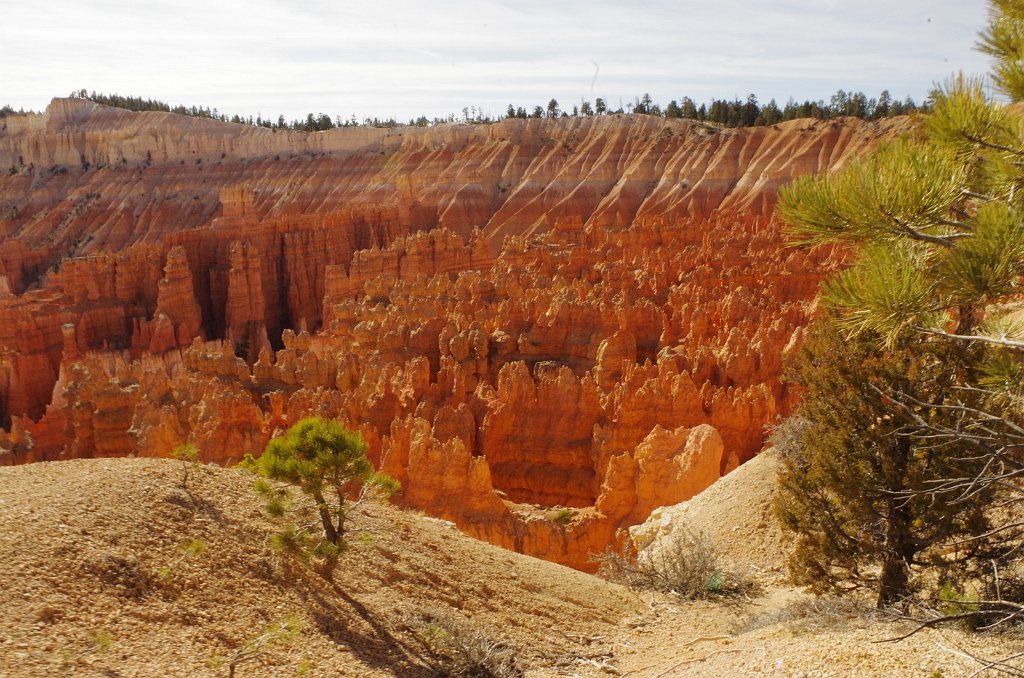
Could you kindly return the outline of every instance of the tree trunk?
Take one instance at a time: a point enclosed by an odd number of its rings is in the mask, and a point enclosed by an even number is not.
[[[339,543],[339,534],[335,527],[328,507],[324,504],[319,504],[319,513],[323,527],[326,540],[336,545]]]
[[[883,561],[878,597],[876,601],[876,607],[882,609],[890,606],[905,598],[909,592],[909,575],[907,563],[896,554],[887,551]]]
[[[890,606],[906,598],[909,594],[909,564],[916,550],[910,527],[911,520],[910,509],[906,498],[890,495],[886,500],[886,532],[882,550],[882,568],[876,605],[880,609]],[[897,442],[898,448],[893,463],[889,485],[890,492],[898,492],[904,488],[911,449],[910,441],[902,439]]]
[[[339,544],[339,535],[337,530],[334,525],[329,506],[318,488],[310,492],[317,506],[324,532],[325,538],[331,543],[335,545]]]

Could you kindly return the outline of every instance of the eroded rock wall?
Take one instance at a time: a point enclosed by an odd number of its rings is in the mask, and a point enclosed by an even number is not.
[[[306,415],[338,417],[363,430],[376,463],[403,482],[399,502],[454,521],[466,532],[509,548],[579,567],[662,504],[685,500],[761,450],[765,425],[792,406],[794,397],[781,376],[783,354],[797,345],[821,277],[842,263],[840,252],[787,249],[770,213],[778,186],[795,175],[829,169],[907,126],[906,121],[796,121],[773,128],[725,130],[643,116],[511,121],[488,126],[342,130],[313,134],[278,132],[163,114],[136,114],[57,99],[43,116],[11,116],[0,121],[0,166],[12,165],[0,184],[0,330],[0,461],[13,462],[104,455],[168,455],[179,443],[196,443],[203,459],[227,464],[261,451],[270,437]]]

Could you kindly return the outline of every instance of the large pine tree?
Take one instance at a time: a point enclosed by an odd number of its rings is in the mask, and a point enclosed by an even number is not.
[[[921,118],[915,130],[834,175],[798,180],[781,193],[778,212],[799,242],[840,244],[854,251],[853,265],[825,283],[821,294],[830,317],[822,322],[837,338],[816,338],[805,352],[800,378],[808,388],[799,427],[791,422],[779,438],[789,450],[779,510],[798,535],[794,574],[823,588],[872,584],[880,607],[904,598],[926,583],[949,590],[968,585],[981,588],[979,615],[1022,615],[1021,526],[1013,514],[1024,506],[1024,304],[1020,292],[1024,269],[1024,116],[1019,107],[987,96],[986,82],[960,75],[936,92],[933,112]],[[1012,104],[1024,100],[1024,0],[990,0],[990,21],[979,46],[996,60],[991,81]]]

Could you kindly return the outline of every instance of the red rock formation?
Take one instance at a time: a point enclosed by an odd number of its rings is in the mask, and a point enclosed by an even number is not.
[[[577,379],[568,368],[554,363],[538,362],[532,377],[523,361],[506,364],[501,370],[493,403],[480,428],[482,454],[490,463],[495,486],[514,502],[579,507],[592,506],[597,498],[599,481],[591,456],[591,435],[601,415],[598,389],[588,377]]]
[[[597,503],[597,510],[611,519],[618,525],[632,525],[643,521],[659,506],[679,503],[694,496],[714,483],[720,476],[720,468],[728,462],[723,443],[715,428],[707,425],[700,425],[691,429],[680,427],[672,431],[656,426],[632,452],[626,452],[610,459],[605,471],[601,495]]]
[[[194,442],[204,460],[233,463],[300,418],[313,414],[344,419],[365,433],[373,460],[404,483],[398,501],[454,521],[466,532],[516,550],[579,567],[662,504],[686,499],[762,448],[764,425],[793,406],[794,395],[781,378],[782,354],[796,346],[820,278],[841,262],[841,252],[788,250],[769,214],[778,186],[792,176],[827,169],[907,126],[903,121],[796,122],[750,130],[720,130],[647,116],[505,121],[491,126],[339,130],[313,134],[279,132],[156,113],[137,114],[57,99],[43,116],[8,116],[0,135],[0,166],[16,165],[0,188],[0,324],[0,463],[99,455],[168,455],[179,443]]]
[[[178,347],[187,345],[196,337],[203,337],[201,310],[194,296],[193,276],[183,247],[177,246],[168,251],[163,278],[159,281],[156,302],[156,310],[152,321],[141,325],[139,332],[134,335],[135,343],[155,354],[163,353]]]

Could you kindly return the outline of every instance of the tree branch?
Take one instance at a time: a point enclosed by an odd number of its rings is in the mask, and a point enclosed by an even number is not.
[[[1024,652],[996,660],[988,660],[969,653],[965,651],[956,649],[948,648],[938,643],[940,648],[950,653],[983,665],[967,678],[974,678],[991,669],[1014,676],[1024,676],[1024,671],[1006,663],[1024,656]]]
[[[964,138],[983,147],[1008,153],[1017,156],[1024,156],[1024,150],[1014,148],[999,144],[997,144],[963,132]]]
[[[928,334],[954,339],[968,341],[977,341],[1011,348],[1019,350],[1024,350],[1024,341],[1018,341],[1006,339],[1004,334],[1002,337],[990,337],[982,335],[963,335],[946,332],[942,330],[917,327],[918,331]]]
[[[938,224],[952,227],[961,229],[969,232],[973,232],[973,228],[968,224],[964,222],[960,221],[950,220],[945,219],[936,220]]]
[[[908,632],[899,636],[880,640],[872,641],[875,644],[899,642],[908,638],[927,628],[931,628],[940,624],[976,618],[980,612],[969,612],[952,615],[944,615],[928,620],[923,621],[914,619],[909,619],[919,624],[915,628]]]

